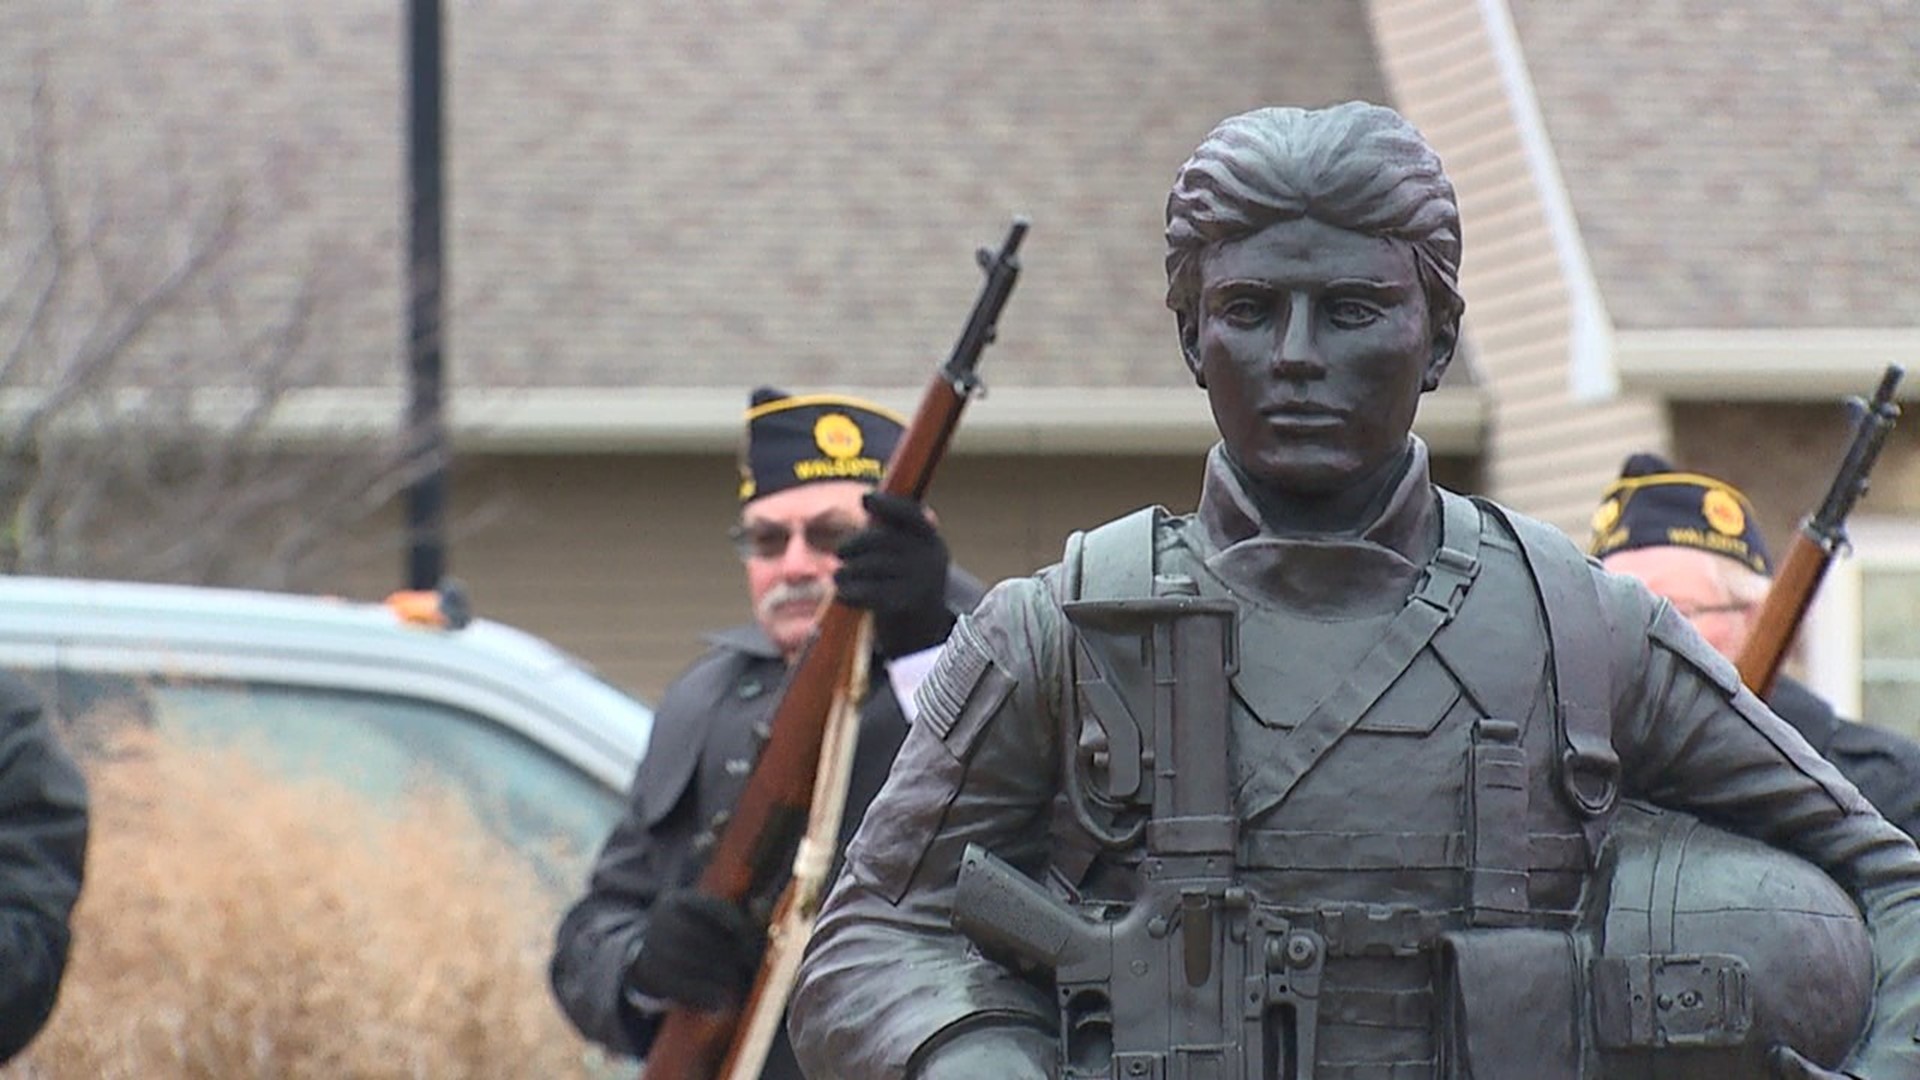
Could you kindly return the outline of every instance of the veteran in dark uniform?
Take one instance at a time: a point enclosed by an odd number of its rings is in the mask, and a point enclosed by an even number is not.
[[[850,834],[881,783],[908,726],[900,698],[909,699],[958,614],[980,597],[980,585],[951,566],[947,547],[919,504],[873,490],[904,428],[899,416],[858,398],[826,394],[795,396],[764,388],[751,395],[742,460],[741,515],[731,534],[745,567],[755,621],[710,636],[711,648],[668,688],[657,708],[650,747],[634,778],[630,810],[609,838],[592,872],[589,889],[560,923],[551,968],[552,987],[564,1011],[585,1036],[618,1052],[644,1057],[664,1011],[676,1003],[711,1008],[743,996],[757,970],[763,946],[760,932],[743,911],[691,888],[705,865],[698,837],[717,814],[732,807],[759,752],[789,669],[831,597],[873,611],[878,677],[864,703],[844,833]],[[783,1037],[774,1046],[762,1075],[775,1080],[801,1076]]]
[[[18,1054],[44,1026],[54,1007],[69,955],[71,914],[82,885],[89,828],[87,798],[83,775],[63,746],[31,688],[9,674],[0,671],[0,1063]]]
[[[1642,1077],[1663,1053],[1707,1056],[1683,1076],[1834,1076],[1831,1065],[1870,1080],[1920,1076],[1920,851],[1765,705],[1671,607],[1628,578],[1604,573],[1559,531],[1494,504],[1438,489],[1411,426],[1421,394],[1438,386],[1459,337],[1460,222],[1452,189],[1433,150],[1391,109],[1354,102],[1321,110],[1261,109],[1220,123],[1179,171],[1167,207],[1167,273],[1180,350],[1220,429],[1192,516],[1145,511],[1071,538],[1061,564],[999,585],[956,628],[920,692],[920,713],[815,928],[788,1021],[808,1075],[839,1080],[1080,1077],[1360,1080],[1594,1076],[1613,1062]],[[1822,1003],[1810,995],[1777,1007],[1778,981],[1670,932],[1615,956],[1634,920],[1610,921],[1592,966],[1573,943],[1628,797],[1793,851],[1841,902],[1819,913],[1859,932],[1811,942],[1789,934],[1747,936],[1760,951],[1809,948],[1843,959],[1826,997],[1858,986],[1850,1027],[1811,1034],[1779,1018]],[[1679,859],[1667,863],[1641,930],[1693,924],[1667,916],[1697,893],[1689,867],[1757,892],[1765,882]],[[1082,922],[1043,919],[1013,886],[960,905],[957,891],[991,871],[994,857]],[[1647,883],[1629,858],[1604,894]],[[1225,612],[1230,635],[1213,645],[1198,629]],[[1703,983],[1681,990],[1686,953]]]
[[[1721,654],[1735,663],[1756,625],[1772,582],[1772,563],[1749,501],[1738,489],[1717,478],[1678,469],[1658,455],[1640,453],[1626,459],[1619,479],[1606,489],[1593,515],[1590,551],[1610,571],[1632,575],[1669,603]],[[1885,728],[1849,721],[1802,683],[1782,673],[1768,697],[1768,705],[1850,781],[1889,820],[1912,836],[1920,836],[1920,743]]]

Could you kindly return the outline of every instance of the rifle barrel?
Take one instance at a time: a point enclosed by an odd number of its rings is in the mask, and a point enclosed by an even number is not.
[[[1889,363],[1870,401],[1852,400],[1857,413],[1853,438],[1825,497],[1810,522],[1810,527],[1820,541],[1832,551],[1845,545],[1844,523],[1854,504],[1864,495],[1868,485],[1868,476],[1900,412],[1893,396],[1904,374],[1904,367]]]
[[[1754,627],[1735,662],[1743,683],[1762,699],[1770,694],[1778,672],[1833,558],[1847,546],[1846,519],[1868,488],[1868,477],[1901,411],[1893,397],[1905,371],[1901,365],[1889,363],[1870,402],[1853,399],[1856,413],[1853,437],[1823,501],[1796,532],[1794,541],[1775,575]]]

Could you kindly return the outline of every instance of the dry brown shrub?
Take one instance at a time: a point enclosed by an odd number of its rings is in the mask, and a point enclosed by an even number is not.
[[[559,1015],[547,991],[544,969],[558,900],[451,797],[416,797],[400,808],[378,808],[332,782],[271,774],[237,750],[180,745],[132,732],[89,761],[94,821],[87,882],[75,914],[73,951],[59,1006],[44,1033],[20,1060],[0,1073],[5,1080],[151,1078],[572,1077],[596,1073],[595,1056]]]

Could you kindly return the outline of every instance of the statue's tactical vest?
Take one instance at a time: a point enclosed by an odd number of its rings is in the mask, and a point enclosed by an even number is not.
[[[1427,1080],[1441,1074],[1435,952],[1443,934],[1478,927],[1570,928],[1613,804],[1618,770],[1609,742],[1606,630],[1588,565],[1571,544],[1538,523],[1441,491],[1444,524],[1440,549],[1401,612],[1342,621],[1310,618],[1255,601],[1214,575],[1182,537],[1192,522],[1147,510],[1071,540],[1062,573],[1063,600],[1127,599],[1174,590],[1237,603],[1237,639],[1226,747],[1236,788],[1238,877],[1259,901],[1325,940],[1325,956],[1313,1042],[1315,1080]],[[1060,817],[1057,875],[1081,904],[1125,903],[1143,847],[1104,843],[1073,822],[1110,820],[1127,809],[1111,801]],[[1064,703],[1080,738],[1075,790],[1098,784],[1115,757],[1086,701]]]

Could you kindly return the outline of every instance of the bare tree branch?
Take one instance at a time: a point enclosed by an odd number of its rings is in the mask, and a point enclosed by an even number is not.
[[[45,339],[46,322],[62,287],[68,280],[67,250],[70,242],[65,230],[68,211],[59,195],[59,186],[53,172],[50,99],[43,72],[37,74],[32,89],[24,161],[9,173],[28,176],[45,230],[22,270],[17,287],[21,293],[32,289],[36,272],[42,278],[39,290],[30,302],[4,361],[0,363],[0,384],[13,384],[32,345]],[[13,307],[14,297],[10,295],[7,308]]]
[[[11,571],[293,587],[340,550],[343,535],[391,505],[397,493],[434,463],[410,458],[398,422],[381,437],[346,436],[319,448],[282,444],[275,428],[289,401],[329,376],[332,366],[322,320],[360,286],[325,272],[341,253],[316,247],[302,266],[278,258],[272,272],[294,278],[279,299],[241,272],[240,257],[271,231],[279,193],[226,184],[191,184],[159,162],[141,171],[143,181],[166,184],[163,214],[140,213],[108,177],[95,177],[84,197],[71,197],[60,166],[67,135],[45,74],[35,78],[19,158],[0,163],[0,265],[10,276],[0,287],[0,398],[11,406],[0,440],[0,567]]]

